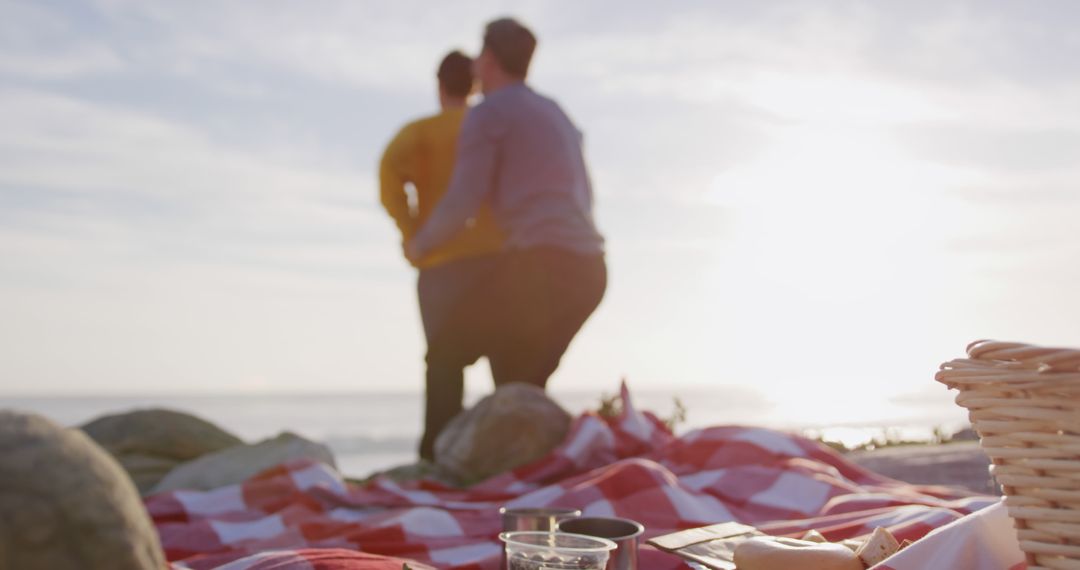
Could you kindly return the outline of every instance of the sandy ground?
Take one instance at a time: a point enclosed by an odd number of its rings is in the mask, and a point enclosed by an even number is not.
[[[928,445],[900,446],[871,451],[850,453],[847,457],[862,466],[887,476],[912,483],[959,486],[981,493],[990,494],[1000,494],[988,473],[989,459],[980,449],[977,442],[961,442],[942,445]]]

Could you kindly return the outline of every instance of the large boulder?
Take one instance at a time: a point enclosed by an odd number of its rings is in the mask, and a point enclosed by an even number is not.
[[[167,567],[156,533],[135,488],[118,463],[79,430],[66,429],[39,415],[3,410],[0,414],[0,569],[49,570],[64,568],[127,570],[160,570]]]
[[[240,439],[207,421],[186,413],[165,409],[146,409],[100,417],[80,427],[83,431],[107,450],[115,455],[138,454],[185,461],[242,443]]]
[[[286,462],[301,459],[309,459],[335,466],[333,454],[327,446],[284,431],[277,436],[251,445],[240,445],[206,455],[180,465],[168,473],[153,489],[153,493],[184,489],[207,490],[223,486],[240,483],[264,470]]]
[[[242,444],[242,440],[211,423],[186,413],[164,409],[146,409],[111,415],[98,418],[82,426],[83,431],[113,455],[124,468],[142,493],[147,493],[168,473],[178,465],[206,454]]]
[[[114,455],[121,466],[128,474],[141,494],[147,494],[157,483],[182,462],[174,459],[136,453]]]
[[[543,389],[529,384],[513,383],[501,387],[468,410],[455,417],[437,438],[435,446],[435,463],[462,482],[476,482],[542,458],[560,444],[566,436],[571,423],[571,416],[555,402],[548,397]]]

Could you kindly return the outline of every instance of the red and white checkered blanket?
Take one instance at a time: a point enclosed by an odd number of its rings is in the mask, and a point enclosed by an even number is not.
[[[647,527],[646,537],[732,520],[752,524],[771,534],[798,535],[815,528],[833,541],[863,535],[882,525],[901,539],[917,539],[934,529],[996,502],[996,498],[971,496],[947,488],[915,486],[882,477],[850,463],[826,446],[799,436],[761,428],[726,426],[698,430],[677,438],[652,414],[636,410],[624,385],[622,414],[614,419],[587,413],[577,418],[565,442],[546,458],[462,491],[428,481],[400,484],[382,477],[364,486],[346,485],[338,473],[326,465],[309,462],[286,464],[262,473],[241,484],[205,492],[176,491],[149,497],[146,502],[168,557],[177,569],[372,570],[401,567],[401,561],[349,560],[350,551],[398,557],[441,568],[464,570],[497,570],[501,559],[499,506],[564,506],[581,508],[586,515],[614,515],[636,519]],[[653,570],[685,569],[677,557],[644,547],[641,552],[641,567]]]

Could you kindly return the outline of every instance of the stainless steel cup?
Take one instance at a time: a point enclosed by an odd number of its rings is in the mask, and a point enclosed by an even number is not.
[[[629,519],[609,517],[582,517],[564,520],[558,523],[557,529],[561,532],[578,534],[609,539],[615,543],[617,548],[612,552],[605,570],[638,570],[638,540],[645,528],[639,523]]]
[[[577,509],[565,508],[510,508],[504,507],[499,510],[502,520],[503,532],[530,531],[538,531],[555,532],[560,521],[581,516],[581,511]],[[504,549],[502,568],[507,569],[506,553]]]
[[[504,507],[499,510],[502,517],[503,532],[526,531],[546,531],[551,532],[555,531],[560,521],[581,516],[581,510],[569,508],[508,508]]]

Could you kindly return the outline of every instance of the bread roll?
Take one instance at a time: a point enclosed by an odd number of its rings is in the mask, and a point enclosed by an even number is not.
[[[739,544],[734,551],[734,561],[738,570],[864,570],[863,564],[855,553],[842,545],[829,543],[818,543],[800,540],[770,537],[753,537]]]
[[[890,557],[900,549],[900,545],[893,535],[886,529],[882,527],[878,527],[867,541],[856,551],[856,555],[860,558],[867,567],[871,567],[881,562]]]
[[[824,543],[829,542],[819,531],[815,530],[810,530],[804,534],[801,538],[801,540],[817,543]]]

